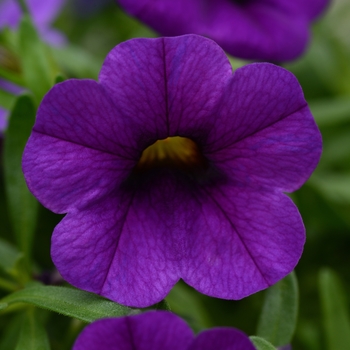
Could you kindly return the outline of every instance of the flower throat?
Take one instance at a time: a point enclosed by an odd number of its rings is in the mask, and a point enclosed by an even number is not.
[[[144,150],[134,170],[136,172],[143,172],[163,168],[174,170],[179,170],[191,174],[201,172],[207,168],[207,161],[201,153],[197,144],[189,138],[177,136],[165,138],[167,139],[158,140]]]

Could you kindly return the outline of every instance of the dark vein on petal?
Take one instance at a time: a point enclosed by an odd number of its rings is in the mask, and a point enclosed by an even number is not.
[[[132,329],[131,325],[131,321],[129,317],[125,317],[124,319],[125,319],[128,330],[129,335],[130,339],[130,343],[132,350],[137,350],[137,349],[136,345],[134,341]]]
[[[169,120],[169,107],[168,94],[168,90],[167,71],[166,60],[165,43],[164,38],[162,38],[163,60],[163,66],[164,70],[163,71],[164,76],[164,80],[165,100],[165,104],[166,112],[165,110],[166,115],[167,135],[170,136],[169,133],[170,129]]]
[[[123,219],[121,220],[123,221],[122,226],[120,230],[120,234],[117,239],[116,242],[114,251],[111,259],[107,269],[107,272],[103,281],[102,286],[100,290],[99,294],[101,294],[103,290],[109,274],[113,262],[115,258],[115,257],[119,244],[122,233],[127,220],[127,219],[130,209],[132,203],[136,192],[134,192],[131,197],[129,202],[127,206],[126,212]]]
[[[270,284],[265,277],[260,268],[256,262],[252,254],[248,248],[243,238],[234,224],[229,217],[225,211],[218,202],[207,190],[203,188],[203,190],[208,196],[215,204],[220,210],[223,214],[232,227],[233,229],[237,234],[246,251],[250,257],[254,264],[257,269],[263,278],[267,285],[268,287]]]
[[[306,107],[308,107],[309,106],[305,103],[303,106],[283,117],[257,130],[255,130],[251,133],[240,138],[236,140],[231,143],[210,151],[205,152],[206,154],[210,154],[215,153],[222,150],[226,148],[229,148],[240,142],[245,139],[257,134],[262,131],[280,122],[296,113],[297,113]],[[229,131],[224,134],[221,134],[221,139],[227,135],[232,131]],[[211,143],[217,143],[218,140],[216,140]],[[205,145],[208,147],[209,143]]]
[[[61,141],[69,143],[82,147],[96,151],[107,154],[124,159],[125,160],[135,161],[136,162],[135,158],[128,158],[122,155],[118,154],[105,150],[93,147],[83,144],[69,140],[59,137],[47,134],[34,129],[33,129],[32,133],[36,133],[41,135],[50,137],[58,140]],[[123,145],[123,149],[125,150],[125,148]]]

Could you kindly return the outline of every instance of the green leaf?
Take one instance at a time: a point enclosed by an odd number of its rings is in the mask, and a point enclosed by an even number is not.
[[[166,299],[169,304],[172,311],[180,316],[188,322],[192,329],[199,331],[212,326],[212,324],[210,323],[208,314],[200,299],[200,295],[181,281],[175,285],[166,298]]]
[[[0,340],[0,350],[4,350],[15,349],[20,332],[23,320],[23,315],[19,313],[18,313],[11,318],[8,318],[4,324],[1,335]]]
[[[348,350],[350,342],[350,323],[348,311],[348,306],[343,288],[339,279],[333,271],[329,269],[324,269],[320,271],[319,278],[319,286],[325,333],[327,345],[327,349],[332,350]]]
[[[169,304],[165,299],[160,302],[154,305],[153,309],[158,310],[162,310],[171,311],[171,309]]]
[[[16,98],[15,96],[4,90],[0,89],[0,106],[8,110],[11,109]]]
[[[18,342],[15,350],[49,350],[50,348],[49,340],[45,329],[39,320],[35,312],[35,308],[29,308],[25,314],[22,325]]]
[[[336,98],[310,101],[309,106],[314,117],[317,123],[320,127],[338,124],[349,121],[350,109],[350,98],[346,97],[338,97]]]
[[[253,343],[257,350],[276,350],[276,348],[270,343],[266,340],[262,338],[255,336],[250,336],[249,338]]]
[[[36,30],[31,21],[29,16],[25,15],[21,22],[19,30],[19,54],[21,61],[22,70],[26,86],[33,92],[37,104],[39,104],[46,93],[51,87],[53,85],[57,70],[49,53],[48,49],[41,40]]]
[[[334,202],[344,204],[350,203],[350,173],[344,173],[340,174],[336,173],[324,173],[318,172],[317,175],[315,173],[310,179],[309,184],[315,188],[326,198]]]
[[[30,258],[30,254],[38,209],[38,203],[29,191],[25,182],[21,166],[23,151],[35,120],[35,114],[36,112],[34,104],[30,96],[26,95],[18,96],[13,109],[10,114],[10,118],[8,128],[5,135],[3,161],[4,161],[4,167],[5,187],[11,222],[15,233],[20,250],[25,254],[26,261],[29,262]]]
[[[9,273],[11,273],[15,267],[20,258],[24,255],[23,254],[19,252],[16,248],[4,240],[0,238],[0,268]]]
[[[7,296],[0,301],[0,303],[6,303],[9,305],[16,303],[27,303],[35,305],[41,308],[47,309],[55,312],[87,322],[92,322],[98,319],[108,317],[118,317],[128,315],[131,311],[131,309],[113,302],[95,294],[76,289],[66,287],[46,286],[34,286],[18,291]]]
[[[59,64],[61,66],[72,75],[83,78],[88,78],[97,79],[102,64],[101,60],[97,59],[89,53],[77,46],[70,45],[65,47],[57,48],[52,48],[52,52],[55,59]]]
[[[258,324],[257,335],[267,340],[276,346],[282,346],[290,343],[294,333],[296,325],[298,309],[298,286],[296,277],[294,271],[292,273],[271,287],[266,291],[265,300]]]

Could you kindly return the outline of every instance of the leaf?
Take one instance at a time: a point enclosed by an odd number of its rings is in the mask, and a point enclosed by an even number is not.
[[[340,281],[336,274],[331,269],[324,269],[320,271],[319,278],[319,289],[323,314],[323,318],[327,347],[330,350],[348,350],[350,342],[350,324],[347,301],[346,302],[345,294]]]
[[[7,110],[11,109],[16,98],[15,96],[8,92],[2,89],[0,89],[0,106]]]
[[[21,329],[19,339],[15,350],[49,350],[50,348],[49,340],[45,329],[39,320],[35,312],[35,308],[31,308],[25,313]]]
[[[158,310],[162,310],[171,311],[171,309],[169,304],[165,299],[163,300],[162,301],[158,303],[153,306],[153,309]]]
[[[186,320],[195,331],[199,331],[206,328],[212,326],[209,320],[207,312],[199,298],[197,292],[196,292],[183,283],[179,281],[173,288],[168,295],[166,299],[169,304],[172,311],[180,316]]]
[[[48,51],[48,49],[40,39],[40,38],[28,15],[24,15],[20,24],[19,33],[19,54],[24,78],[26,85],[33,93],[37,104],[39,104],[43,97],[53,84],[57,70]]]
[[[350,120],[350,98],[346,97],[336,97],[338,98],[326,99],[310,101],[309,106],[314,117],[317,123],[320,127],[327,126],[335,124],[339,124]]]
[[[61,66],[72,75],[83,78],[88,78],[97,79],[102,64],[101,60],[97,59],[89,53],[85,51],[79,47],[70,45],[71,46],[67,46],[58,48],[52,48],[52,52],[55,59],[59,64]]]
[[[16,248],[4,240],[0,238],[0,268],[9,273],[11,273],[14,268],[19,260],[23,255],[23,254],[19,252]]]
[[[257,335],[267,340],[276,346],[282,346],[290,343],[294,333],[296,325],[298,309],[298,289],[297,280],[294,272],[293,272],[266,291],[265,300],[258,324]]]
[[[26,143],[34,123],[36,110],[33,102],[30,96],[26,95],[22,95],[17,98],[13,109],[10,114],[9,124],[4,142],[4,152],[3,156],[4,166],[5,190],[6,190],[9,214],[20,250],[25,254],[25,260],[29,261],[30,254],[38,210],[38,203],[29,191],[25,182],[21,167],[22,154]]]
[[[336,173],[324,173],[318,172],[318,175],[313,175],[310,179],[309,184],[316,188],[324,197],[336,203],[346,204],[350,202],[350,173],[344,173],[340,174]]]
[[[18,313],[17,314],[12,317],[13,318],[8,318],[4,324],[3,323],[3,327],[0,339],[0,350],[4,350],[15,349],[16,344],[19,337],[23,319],[22,314]]]
[[[276,348],[270,343],[266,340],[262,338],[255,336],[250,336],[249,338],[253,343],[257,350],[276,350]]]
[[[86,322],[92,322],[98,319],[108,317],[116,317],[128,315],[131,311],[131,309],[113,302],[95,294],[76,289],[66,287],[46,286],[34,286],[13,293],[0,300],[0,303],[6,303],[9,305],[16,303],[27,303],[62,314],[66,316],[73,317]]]

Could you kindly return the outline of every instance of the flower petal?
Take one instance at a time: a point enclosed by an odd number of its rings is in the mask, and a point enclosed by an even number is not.
[[[87,326],[79,336],[74,345],[73,350],[156,350],[162,349],[173,350],[186,350],[194,337],[192,332],[185,322],[175,315],[168,312],[156,311],[158,312],[149,312],[129,317],[99,320]]]
[[[239,185],[235,186],[226,184],[204,189],[206,196],[201,195],[201,219],[197,221],[197,227],[191,228],[191,235],[188,235],[190,249],[190,255],[187,262],[183,264],[182,276],[185,282],[204,294],[225,299],[240,299],[267,287],[275,283],[292,271],[300,258],[305,240],[305,230],[299,213],[296,207],[286,195],[262,190],[258,191]]]
[[[262,0],[249,2],[243,6],[238,4],[231,0],[193,0],[189,1],[183,0],[119,0],[118,2],[124,7],[126,11],[135,16],[159,32],[163,35],[170,36],[194,33],[209,37],[218,42],[221,47],[232,55],[243,58],[276,61],[294,59],[303,52],[309,37],[309,22],[321,12],[327,4],[328,0],[315,0],[304,2],[300,0],[291,2],[287,0]]]
[[[133,133],[131,139],[140,147],[145,148],[158,139],[163,139],[169,136],[181,135],[185,138],[188,134],[193,138],[199,137],[210,132],[213,121],[209,116],[213,107],[222,94],[222,90],[226,81],[232,74],[232,69],[228,60],[221,48],[211,40],[195,35],[188,35],[183,37],[173,38],[145,39],[130,40],[117,46],[110,52],[105,61],[99,77],[101,83],[112,97],[117,109],[130,123],[133,127],[125,131]]]
[[[215,349],[224,350],[256,350],[254,346],[247,336],[242,332],[236,329],[230,328],[216,328],[207,330],[198,334],[194,341],[188,350],[211,350]]]
[[[252,64],[237,70],[230,81],[227,91],[220,102],[220,107],[215,128],[206,142],[203,151],[205,156],[232,181],[248,184],[254,186],[266,186],[290,192],[299,188],[308,178],[316,166],[320,158],[322,147],[321,135],[307,106],[300,86],[296,79],[290,72],[270,64]]]
[[[65,279],[77,287],[100,294],[125,305],[140,307],[146,307],[162,300],[179,278],[179,267],[182,261],[182,255],[186,253],[183,246],[187,232],[187,225],[197,218],[196,209],[191,207],[192,201],[186,194],[185,190],[180,188],[175,179],[158,177],[151,182],[136,188],[127,188],[122,190],[116,195],[108,197],[103,201],[81,211],[70,212],[57,226],[52,237],[52,258],[57,268]]]
[[[58,213],[63,213],[77,206],[82,206],[108,193],[118,186],[127,176],[136,162],[139,151],[131,150],[125,145],[126,141],[122,136],[122,118],[115,118],[117,112],[100,86],[94,81],[85,81],[71,80],[55,86],[45,97],[39,109],[36,122],[31,136],[24,151],[23,160],[23,168],[28,186],[35,196],[48,208]],[[116,134],[121,134],[117,139]]]

